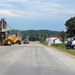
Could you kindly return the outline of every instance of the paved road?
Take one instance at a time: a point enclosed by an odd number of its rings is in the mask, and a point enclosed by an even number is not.
[[[52,49],[52,48],[45,47],[37,43],[31,43],[27,45],[22,45],[18,46],[20,45],[8,46],[0,46],[0,75],[75,75],[75,59],[72,58],[61,53],[57,51]]]

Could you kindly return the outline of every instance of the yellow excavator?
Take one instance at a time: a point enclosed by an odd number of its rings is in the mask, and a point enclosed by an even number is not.
[[[5,25],[2,23],[6,21],[3,19],[1,20],[2,24],[0,26],[0,45],[8,45],[17,44],[15,43],[21,44],[21,37],[15,34],[9,35],[9,36],[6,34],[7,32],[5,28],[7,28],[3,26]]]

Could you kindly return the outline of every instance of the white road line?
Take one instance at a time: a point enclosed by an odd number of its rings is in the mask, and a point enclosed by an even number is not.
[[[71,67],[71,65],[65,62],[64,61],[64,60],[53,52],[49,49],[46,49],[51,53],[57,58],[65,64],[70,67]]]

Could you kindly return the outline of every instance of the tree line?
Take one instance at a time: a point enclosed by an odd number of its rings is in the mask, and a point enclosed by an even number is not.
[[[21,31],[21,32],[23,36],[23,40],[27,37],[25,36],[29,36],[29,40],[32,41],[41,41],[42,42],[46,40],[46,36],[47,37],[51,35],[57,35],[61,32],[57,31],[53,31],[47,30],[28,30],[26,31]]]

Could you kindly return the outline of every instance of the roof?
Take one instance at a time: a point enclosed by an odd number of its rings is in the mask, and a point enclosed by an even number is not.
[[[51,37],[55,38],[59,38],[59,36],[57,35],[51,35],[53,36],[49,36],[48,38],[53,38]]]

